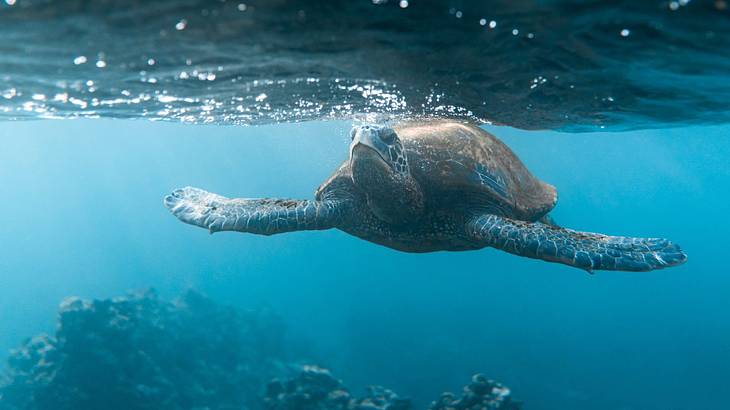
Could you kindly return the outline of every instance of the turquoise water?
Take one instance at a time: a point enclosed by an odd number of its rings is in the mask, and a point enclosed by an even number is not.
[[[682,267],[645,273],[599,272],[593,276],[576,269],[513,256],[491,249],[460,253],[404,254],[359,240],[338,231],[300,232],[268,237],[230,233],[211,234],[178,222],[162,205],[162,197],[174,188],[193,184],[228,196],[309,198],[318,185],[347,157],[349,122],[313,122],[254,127],[189,125],[116,120],[0,122],[0,213],[3,217],[0,242],[0,351],[6,352],[27,337],[54,328],[58,302],[70,295],[99,299],[150,286],[170,298],[193,286],[221,302],[242,307],[269,306],[283,317],[291,335],[310,344],[322,362],[355,388],[377,382],[413,398],[420,409],[444,390],[458,391],[472,373],[482,372],[506,384],[527,409],[691,409],[727,407],[724,390],[730,375],[730,319],[727,309],[730,281],[727,276],[727,188],[730,184],[730,127],[697,127],[618,133],[563,134],[549,131],[521,131],[506,127],[486,128],[511,146],[534,174],[557,187],[561,196],[553,217],[563,226],[620,235],[669,237],[683,246],[690,258]]]

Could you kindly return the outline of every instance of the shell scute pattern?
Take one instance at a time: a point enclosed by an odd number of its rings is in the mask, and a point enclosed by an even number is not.
[[[469,124],[453,123],[443,123],[435,121],[411,125],[406,124],[395,129],[404,141],[412,171],[416,173],[416,178],[432,192],[456,191],[464,193],[471,198],[478,201],[477,205],[483,209],[492,209],[502,215],[520,219],[537,220],[554,206],[557,198],[553,187],[543,183],[533,176],[510,149],[500,141],[484,130]]]
[[[475,176],[479,183],[492,189],[499,195],[504,198],[508,198],[507,184],[504,176],[499,171],[491,170],[479,162],[475,168]]]

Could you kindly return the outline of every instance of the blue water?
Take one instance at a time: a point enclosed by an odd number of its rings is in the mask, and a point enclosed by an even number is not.
[[[459,391],[477,371],[506,384],[525,409],[697,409],[730,407],[724,391],[730,376],[730,281],[726,274],[730,163],[730,79],[730,8],[725,1],[708,0],[643,2],[410,0],[264,0],[232,1],[184,0],[4,0],[0,10],[0,363],[29,336],[60,331],[59,302],[74,294],[86,299],[113,298],[135,289],[155,288],[168,301],[192,288],[207,294],[214,303],[276,312],[288,328],[287,359],[260,357],[263,370],[271,360],[311,360],[330,369],[354,391],[378,383],[414,400],[414,409],[425,409],[442,391]],[[338,231],[298,232],[268,237],[230,233],[213,234],[180,223],[162,206],[162,198],[174,188],[192,185],[232,197],[308,197],[347,157],[351,123],[363,119],[394,120],[416,116],[456,118],[480,124],[510,145],[535,175],[559,188],[560,201],[552,215],[561,226],[616,235],[670,238],[690,255],[681,267],[645,273],[587,272],[489,250],[455,253],[405,254],[365,242]],[[239,347],[220,342],[230,329],[211,322],[205,330],[222,357],[192,357],[205,370]],[[49,353],[48,359],[27,359],[43,374],[50,374],[62,397],[77,387],[53,366],[65,365]],[[106,352],[95,332],[126,317],[74,327],[71,312],[66,327],[84,333],[82,351]],[[10,403],[4,389],[18,364],[10,358],[7,371],[0,367],[0,410]],[[56,347],[74,360],[82,356],[60,335]],[[43,386],[44,377],[29,378],[21,371],[15,386]],[[168,362],[167,381],[186,373]],[[117,371],[135,367],[122,352]],[[254,391],[267,382],[262,375],[245,390]],[[269,340],[265,330],[257,330],[254,340]],[[97,305],[83,303],[90,318]]]
[[[619,133],[566,134],[495,127],[487,128],[511,146],[536,176],[557,186],[561,197],[553,216],[562,226],[621,235],[667,237],[683,246],[690,258],[682,267],[645,273],[599,272],[593,275],[568,267],[517,257],[491,249],[458,253],[405,254],[365,242],[338,231],[300,232],[268,237],[230,233],[208,234],[203,230],[181,224],[162,206],[162,197],[173,188],[192,184],[229,196],[310,198],[314,190],[347,156],[349,122],[314,122],[255,127],[208,126],[114,120],[0,122],[0,216],[0,352],[6,352],[30,335],[53,330],[58,302],[71,294],[93,299],[119,295],[130,289],[154,287],[165,297],[172,297],[193,286],[220,302],[242,307],[270,306],[283,317],[292,336],[309,342],[323,363],[354,388],[379,383],[413,398],[422,409],[443,390],[457,391],[477,371],[504,382],[527,409],[694,409],[727,407],[726,384],[730,377],[730,317],[727,313],[729,289],[726,245],[730,139],[730,127],[694,127]]]

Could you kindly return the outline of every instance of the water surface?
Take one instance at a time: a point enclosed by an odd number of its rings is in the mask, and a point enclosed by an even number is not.
[[[391,116],[419,115],[457,117],[530,129],[558,129],[576,131],[619,130],[727,123],[730,92],[730,9],[724,1],[587,1],[564,0],[534,1],[390,0],[346,0],[324,1],[284,0],[217,1],[207,0],[159,1],[119,0],[13,0],[0,6],[0,118],[79,117],[146,118],[200,123],[255,124],[324,119],[349,119],[355,114],[372,113]]]

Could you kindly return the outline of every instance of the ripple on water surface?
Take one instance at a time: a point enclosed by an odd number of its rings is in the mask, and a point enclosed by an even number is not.
[[[350,117],[354,114],[374,112],[396,116],[429,115],[467,118],[481,122],[493,121],[523,128],[556,128],[580,130],[608,127],[615,129],[653,127],[680,124],[725,122],[730,118],[726,102],[730,96],[730,31],[728,6],[722,1],[618,2],[582,2],[562,0],[543,2],[459,2],[448,0],[401,1],[343,0],[313,2],[292,0],[209,1],[73,0],[21,0],[0,2],[0,117],[4,119],[90,117],[145,118],[199,123],[250,124]]]

